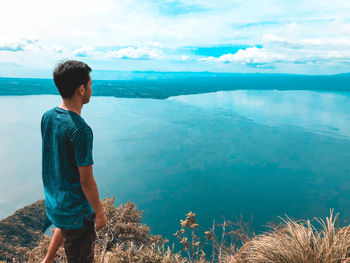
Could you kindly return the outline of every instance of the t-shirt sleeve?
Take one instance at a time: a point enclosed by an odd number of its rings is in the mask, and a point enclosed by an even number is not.
[[[41,121],[41,137],[43,137],[44,126],[44,122],[45,112],[42,116]]]
[[[91,128],[87,127],[88,128],[82,128],[77,130],[77,132],[73,135],[74,153],[75,160],[78,167],[91,165],[94,163],[93,160],[92,152],[93,144],[93,134]]]

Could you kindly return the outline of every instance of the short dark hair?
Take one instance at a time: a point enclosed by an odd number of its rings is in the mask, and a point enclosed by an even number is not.
[[[74,60],[67,60],[59,63],[56,67],[53,73],[54,82],[59,92],[63,98],[70,98],[74,95],[76,88],[82,85],[86,86],[90,80],[90,73],[92,70],[86,63]]]

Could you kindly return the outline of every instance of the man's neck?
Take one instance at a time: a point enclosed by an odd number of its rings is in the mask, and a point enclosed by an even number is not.
[[[61,105],[59,106],[60,108],[75,112],[76,113],[80,115],[81,115],[81,110],[83,106],[82,104],[76,101],[66,100],[68,99],[63,99]]]

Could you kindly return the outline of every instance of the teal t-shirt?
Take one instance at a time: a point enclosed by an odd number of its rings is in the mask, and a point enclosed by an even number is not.
[[[65,229],[77,229],[83,227],[83,216],[88,217],[92,215],[94,211],[85,196],[80,183],[80,177],[78,167],[85,166],[93,164],[92,152],[93,142],[93,134],[90,127],[78,113],[56,107],[45,112],[42,117],[41,122],[42,150],[42,177],[45,196],[46,214],[54,226]]]

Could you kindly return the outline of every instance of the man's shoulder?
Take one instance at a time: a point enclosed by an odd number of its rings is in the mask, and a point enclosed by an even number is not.
[[[52,114],[52,112],[54,109],[55,108],[50,108],[52,109],[47,110],[43,113],[43,117],[44,116],[48,114]]]
[[[90,126],[84,121],[84,122],[79,125],[75,126],[72,131],[72,135],[75,136],[78,134],[84,134],[93,136],[93,132]]]
[[[43,121],[46,117],[47,117],[51,115],[52,115],[52,114],[54,110],[54,108],[51,109],[47,110],[42,114],[41,120]]]
[[[75,128],[78,130],[82,130],[86,129],[91,130],[91,128],[81,116],[74,116],[74,120]]]
[[[64,110],[56,106],[44,112],[42,116],[42,119],[49,117],[60,116],[59,120],[62,121],[67,122],[71,122],[77,129],[89,127],[90,129],[90,127],[80,115],[73,112]]]

